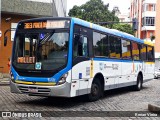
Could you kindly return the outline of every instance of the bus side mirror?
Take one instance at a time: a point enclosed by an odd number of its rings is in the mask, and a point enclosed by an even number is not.
[[[8,39],[6,35],[4,38],[4,46],[8,45],[7,44],[7,39]]]

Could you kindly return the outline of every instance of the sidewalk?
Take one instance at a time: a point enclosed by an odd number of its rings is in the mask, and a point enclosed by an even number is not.
[[[155,113],[160,114],[160,100],[158,101],[156,101],[148,104],[148,110],[151,112]],[[160,78],[156,80],[159,80],[160,83]]]
[[[160,114],[160,101],[157,101],[153,103],[149,103],[148,106],[148,110],[152,112],[156,112],[156,113]]]
[[[4,74],[0,73],[0,86],[7,85],[9,85],[10,81],[10,77],[9,74]]]

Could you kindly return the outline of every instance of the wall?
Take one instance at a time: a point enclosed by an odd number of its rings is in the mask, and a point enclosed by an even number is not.
[[[157,5],[156,9],[156,13],[157,11],[156,16],[156,25],[155,23],[156,27],[155,36],[156,37],[155,42],[155,53],[156,51],[155,57],[158,58],[160,57],[160,12],[159,14],[160,10],[160,6],[159,8],[160,4],[160,0],[157,0],[157,2],[156,7]]]
[[[23,19],[27,19],[32,18],[28,16],[16,15],[10,14],[4,13],[6,14],[2,13],[1,18],[2,16],[1,23],[2,37],[0,37],[0,73],[1,72],[7,73],[9,70],[7,63],[8,65],[8,58],[10,58],[12,49],[11,34],[11,32],[8,32],[7,35],[8,38],[7,45],[6,47],[2,46],[4,45],[4,33],[6,30],[11,28],[11,23],[16,23],[21,20]],[[10,17],[12,18],[11,21],[7,22],[6,23],[5,19],[8,18]],[[4,67],[3,70],[1,67]]]
[[[31,16],[57,16],[57,12],[56,9],[55,4],[40,2],[31,1],[23,0],[2,0],[1,3],[2,7],[1,5],[1,11],[4,12],[12,13],[23,14]]]
[[[155,31],[153,30],[147,30],[147,34],[146,35],[146,31],[141,31],[141,39],[151,38],[151,35],[150,37],[152,31],[152,35],[156,36],[155,35]]]

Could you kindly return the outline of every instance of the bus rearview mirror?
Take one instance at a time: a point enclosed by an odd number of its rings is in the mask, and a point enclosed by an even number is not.
[[[8,39],[6,35],[4,38],[4,46],[8,45],[7,44],[7,39]]]

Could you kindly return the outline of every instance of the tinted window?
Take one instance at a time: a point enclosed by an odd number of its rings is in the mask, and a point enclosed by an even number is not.
[[[54,32],[38,33],[17,33],[16,36],[15,56],[13,58],[13,63],[18,69],[35,70],[42,70],[46,71],[51,70],[55,70],[66,65],[68,56],[68,41],[69,33],[64,31],[65,32],[60,31],[62,32],[58,32],[52,33]]]
[[[109,57],[109,51],[108,47],[109,47],[108,43],[108,39],[107,35],[102,34],[100,33],[94,32],[93,35],[93,43],[94,51],[94,55],[97,56]]]
[[[147,57],[146,50],[147,52],[146,47],[145,45],[141,45],[140,52],[141,61],[142,60],[147,60]]]
[[[103,45],[102,47],[103,40],[102,42],[100,33],[94,32],[93,33],[93,41],[94,55],[97,56],[102,56],[102,49]]]
[[[108,57],[109,57],[109,43],[108,36],[104,35],[101,34],[101,38],[103,42],[103,48],[102,52],[103,56]]]
[[[88,54],[88,42],[87,37],[83,36],[84,35],[74,34],[74,42],[73,55],[74,57],[81,56],[86,56],[87,58]]]
[[[154,61],[154,48],[149,46],[147,48],[147,53],[148,61]]]
[[[130,41],[124,40],[122,40],[122,58],[125,59],[131,59],[131,48]]]
[[[110,58],[121,58],[121,42],[119,38],[114,36],[109,36],[109,40],[110,46],[109,51],[110,49]]]
[[[139,58],[140,54],[139,47],[137,43],[133,42],[132,43],[132,56],[133,60],[140,60],[140,56]]]

